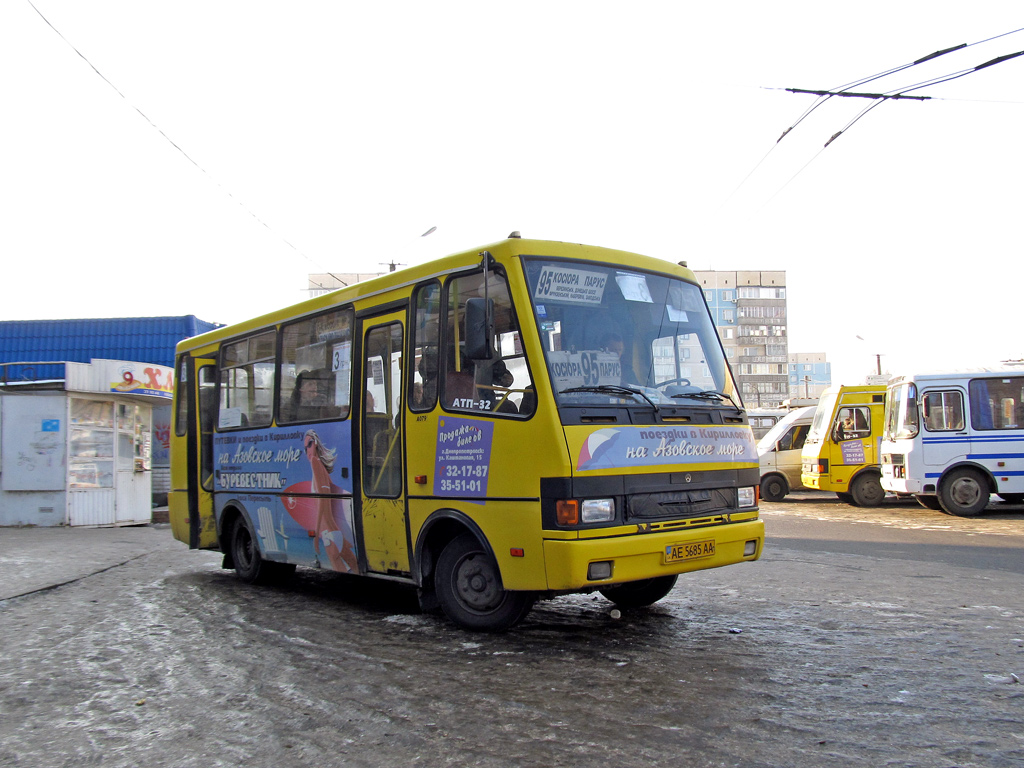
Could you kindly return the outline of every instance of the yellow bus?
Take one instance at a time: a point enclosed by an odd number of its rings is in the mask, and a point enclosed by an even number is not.
[[[881,484],[880,454],[886,385],[837,385],[826,390],[821,396],[801,453],[801,483],[808,488],[825,491],[834,491],[841,501],[860,507],[875,507],[883,504],[886,493]]]
[[[759,473],[756,447],[717,333],[694,275],[684,267],[623,251],[514,237],[351,286],[248,321],[185,340],[177,346],[177,381],[171,465],[170,515],[174,536],[191,547],[223,551],[225,564],[247,582],[264,582],[294,571],[296,565],[394,580],[417,588],[423,610],[438,609],[467,630],[501,631],[521,621],[538,598],[595,590],[622,607],[646,606],[666,596],[681,573],[758,559],[764,540],[757,504]]]

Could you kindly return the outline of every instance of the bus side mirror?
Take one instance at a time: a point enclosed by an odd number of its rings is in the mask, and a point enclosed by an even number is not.
[[[494,336],[493,318],[494,310],[494,303],[492,299],[471,298],[466,301],[465,314],[465,343],[464,352],[467,358],[474,360],[485,360],[492,358],[492,340]]]

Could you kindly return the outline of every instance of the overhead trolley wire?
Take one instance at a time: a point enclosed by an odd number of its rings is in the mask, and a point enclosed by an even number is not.
[[[826,147],[869,112],[884,101],[901,98],[926,99],[931,97],[909,96],[904,95],[909,92],[951,81],[1018,57],[1024,55],[1024,50],[1014,53],[1001,55],[974,67],[957,72],[935,78],[885,94],[872,96],[876,101],[861,111],[842,129],[834,134],[824,146]]]
[[[865,108],[842,129],[833,134],[820,150],[766,201],[765,206],[769,203],[812,163],[832,142],[873,109],[886,100],[930,100],[936,97],[924,96],[906,96],[909,92],[953,80],[1017,57],[1024,55],[1024,51],[999,56],[974,67],[938,77],[886,93],[858,93],[851,90],[887,76],[903,71],[945,55],[1024,31],[1024,27],[1013,30],[971,43],[963,43],[935,51],[908,63],[851,82],[836,88],[819,90],[788,88],[784,90],[795,93],[810,93],[818,96],[814,103],[804,111],[796,121],[782,133],[772,146],[723,202],[723,207],[746,183],[785,137],[814,111],[832,97],[849,97],[870,98],[875,102]]]
[[[92,63],[90,59],[69,40],[39,9],[31,0],[25,0],[29,5],[49,27],[56,34],[116,93],[174,148],[188,161],[269,232],[295,252],[320,269],[324,268],[289,241],[272,229],[269,225],[218,181],[211,176],[208,172],[162,129],[151,120],[139,107],[132,103],[124,93]],[[325,270],[324,274],[336,279],[344,286],[349,285],[332,273]]]
[[[797,120],[780,135],[774,144],[765,154],[726,199],[723,205],[728,202],[758,169],[771,154],[779,143],[804,120],[831,97],[837,95],[841,95],[853,88],[858,87],[925,62],[954,51],[963,49],[971,45],[975,45],[988,40],[970,44],[964,43],[933,52],[912,62],[905,64],[865,77],[853,81],[841,86],[823,91],[815,91],[790,89],[786,91],[818,94],[819,98],[799,116]]]

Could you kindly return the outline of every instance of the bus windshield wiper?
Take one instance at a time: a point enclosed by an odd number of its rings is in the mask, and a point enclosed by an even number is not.
[[[583,386],[568,388],[561,391],[557,394],[590,392],[594,393],[614,395],[631,395],[641,398],[650,404],[656,412],[659,410],[658,405],[652,400],[641,390],[629,387],[617,385],[600,385],[596,386]]]
[[[672,399],[687,398],[720,402],[727,400],[736,408],[738,407],[730,395],[713,390],[706,390],[701,392],[679,393],[671,395]]]

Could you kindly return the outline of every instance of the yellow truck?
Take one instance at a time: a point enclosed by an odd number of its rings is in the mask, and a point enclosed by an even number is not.
[[[840,499],[855,506],[870,507],[881,505],[886,494],[881,485],[880,452],[886,385],[841,385],[827,389],[820,398],[801,456],[801,482],[808,488],[835,492]]]

